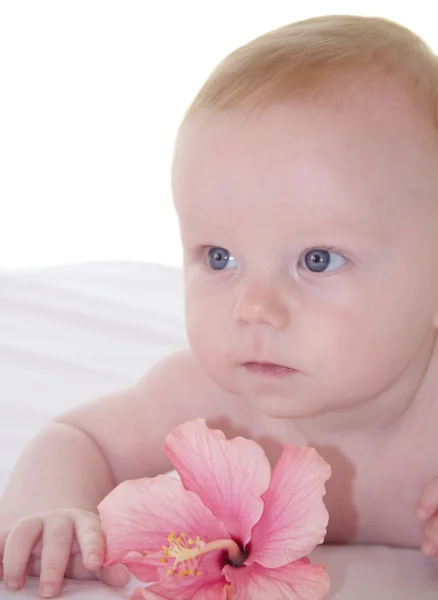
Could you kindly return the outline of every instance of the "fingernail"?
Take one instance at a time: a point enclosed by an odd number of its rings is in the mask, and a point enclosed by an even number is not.
[[[43,598],[53,598],[56,594],[56,586],[51,583],[47,583],[49,584],[45,584],[41,587],[41,591],[40,593]]]
[[[15,579],[11,578],[13,579],[8,579],[4,581],[5,587],[10,590],[15,591],[13,590],[18,590],[20,587],[20,581],[17,579]]]

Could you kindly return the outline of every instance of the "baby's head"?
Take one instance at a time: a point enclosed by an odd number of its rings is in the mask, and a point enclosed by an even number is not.
[[[247,397],[269,415],[303,417],[370,399],[395,386],[413,391],[419,383],[433,349],[438,321],[438,59],[421,40],[405,28],[381,19],[333,16],[295,23],[270,33],[233,52],[214,71],[191,106],[178,134],[173,167],[173,187],[184,249],[187,332],[193,353],[210,376],[226,389]]]

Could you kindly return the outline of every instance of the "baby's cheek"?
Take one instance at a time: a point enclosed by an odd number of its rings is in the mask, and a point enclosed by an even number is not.
[[[367,379],[381,361],[382,354],[388,353],[383,346],[386,334],[382,334],[382,325],[376,322],[371,314],[355,310],[355,307],[330,307],[326,305],[324,309],[307,316],[306,323],[302,321],[301,326],[296,332],[299,342],[299,355],[297,359],[303,366],[303,371],[319,375],[324,382],[335,384],[354,380],[354,384],[363,385],[363,379]]]
[[[220,387],[229,391],[235,392],[234,379],[232,369],[228,361],[229,357],[227,349],[229,346],[229,330],[222,320],[210,310],[205,310],[204,307],[193,305],[187,313],[186,322],[187,337],[190,349],[199,365],[208,376]]]
[[[210,355],[216,353],[218,343],[217,332],[218,324],[214,313],[201,303],[191,302],[186,304],[186,329],[189,346],[197,359],[202,363],[210,359]]]

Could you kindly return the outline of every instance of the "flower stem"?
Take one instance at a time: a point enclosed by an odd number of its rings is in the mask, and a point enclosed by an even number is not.
[[[197,549],[196,554],[200,556],[207,553],[218,550],[223,550],[227,551],[229,560],[233,565],[238,566],[242,565],[246,558],[246,555],[241,549],[237,543],[230,539],[222,539],[213,541],[206,544],[202,547]]]

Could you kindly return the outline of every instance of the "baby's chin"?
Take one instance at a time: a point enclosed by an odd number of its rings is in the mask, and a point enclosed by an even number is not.
[[[314,397],[306,397],[306,395],[295,391],[283,389],[281,391],[262,387],[258,390],[252,389],[237,379],[232,377],[222,377],[216,372],[213,377],[216,383],[220,388],[236,397],[236,400],[240,398],[248,403],[265,416],[275,419],[304,419],[323,415],[339,408],[337,404],[328,398]]]
[[[264,415],[276,419],[304,419],[319,416],[331,411],[333,408],[325,405],[320,401],[301,398],[296,398],[288,397],[286,398],[268,394],[259,395],[250,394],[252,395],[245,395],[247,400]]]

